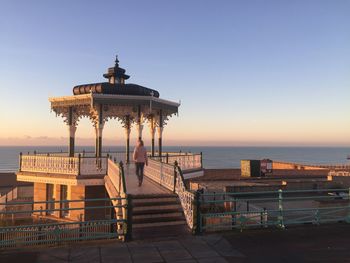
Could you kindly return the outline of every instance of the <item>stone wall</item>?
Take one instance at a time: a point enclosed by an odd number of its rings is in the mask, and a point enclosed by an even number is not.
[[[82,209],[74,210],[70,210],[69,213],[69,218],[72,220],[76,221],[84,220],[85,210],[85,203],[86,202],[83,201],[79,202],[70,202],[69,205],[70,208],[80,208]],[[85,191],[86,187],[84,186],[71,186],[69,187],[68,188],[68,199],[71,200],[81,200],[85,198]]]
[[[46,184],[44,183],[34,183],[34,193],[33,198],[34,202],[46,201]],[[34,203],[33,208],[33,210],[37,210],[46,209],[46,204],[44,203]],[[46,213],[35,212],[34,215],[45,215]]]
[[[111,209],[109,208],[99,208],[97,209],[86,209],[85,212],[85,220],[96,220],[109,218],[111,214]],[[108,196],[104,186],[87,186],[85,190],[85,195],[86,199],[97,199],[108,198]],[[86,201],[85,203],[85,207],[92,207],[92,206],[96,207],[101,206],[101,207],[106,206],[110,206],[110,202],[104,201]]]

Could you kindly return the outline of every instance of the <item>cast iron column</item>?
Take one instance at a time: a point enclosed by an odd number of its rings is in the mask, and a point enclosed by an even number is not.
[[[102,111],[103,105],[101,104],[99,105],[98,116],[99,116],[98,121],[95,126],[96,138],[95,153],[96,157],[101,157],[102,155],[102,134],[104,125],[103,120],[103,115]]]
[[[139,104],[138,109],[137,125],[138,133],[138,139],[142,139],[142,132],[143,128],[142,119],[143,119],[141,111],[141,107]]]
[[[155,116],[151,115],[148,120],[149,120],[149,126],[151,137],[151,156],[154,157],[155,151],[155,138],[156,124],[154,118],[154,117]]]
[[[158,151],[160,158],[162,155],[162,141],[163,125],[163,120],[162,111],[161,109],[159,115],[159,119],[158,136],[158,149],[159,147]]]
[[[124,124],[126,139],[126,154],[125,161],[127,164],[130,163],[130,137],[131,127],[130,116],[125,116],[125,124]]]
[[[73,117],[73,108],[71,107],[69,107],[68,121],[69,137],[69,147],[68,152],[70,157],[74,157],[75,147],[75,136],[76,128],[74,124]]]

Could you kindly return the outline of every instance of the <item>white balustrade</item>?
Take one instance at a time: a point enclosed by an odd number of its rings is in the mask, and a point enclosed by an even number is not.
[[[168,158],[168,163],[173,164],[174,164],[175,161],[177,161],[179,166],[181,167],[182,171],[194,169],[198,169],[202,167],[202,163],[201,156],[200,154],[183,154],[179,155],[175,155],[175,156],[170,155],[166,158]]]
[[[104,157],[100,158],[90,157],[86,157],[84,158],[80,158],[80,175],[106,175],[107,171],[107,158]]]
[[[70,175],[105,175],[107,171],[107,158],[83,157],[77,157],[38,155],[21,155],[21,166],[20,170],[23,172],[50,173]]]
[[[185,183],[179,173],[176,178],[176,184],[175,191],[176,193],[179,197],[181,205],[183,209],[187,224],[191,230],[194,226],[194,206],[195,194],[192,192],[186,189],[186,187]]]
[[[164,163],[155,160],[149,159],[148,164],[148,166],[145,166],[144,171],[145,176],[146,176],[168,189],[172,191],[174,188],[174,167],[175,166]]]
[[[126,188],[124,175],[121,167],[120,164],[115,163],[111,160],[109,158],[108,163],[108,168],[107,175],[112,183],[114,188],[116,189],[119,194],[120,195],[124,195],[126,192]]]

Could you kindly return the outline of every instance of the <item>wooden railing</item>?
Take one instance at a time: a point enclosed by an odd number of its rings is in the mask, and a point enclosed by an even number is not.
[[[20,154],[20,172],[28,172],[51,173],[60,174],[81,176],[88,175],[106,175],[107,171],[107,157],[95,158],[97,157],[82,157],[79,155],[78,157],[56,156],[36,154],[32,155],[24,155]]]

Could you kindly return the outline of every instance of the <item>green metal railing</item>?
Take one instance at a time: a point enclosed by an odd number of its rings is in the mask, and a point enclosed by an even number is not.
[[[275,191],[258,192],[220,193],[199,193],[197,208],[199,212],[198,224],[199,232],[212,231],[218,231],[236,229],[242,230],[248,228],[276,227],[282,229],[291,225],[304,224],[317,224],[339,222],[350,222],[350,202],[349,195],[350,189],[321,189],[317,190]]]
[[[110,239],[114,238],[124,240],[130,236],[127,219],[119,218],[118,220],[113,212],[119,208],[128,210],[128,203],[126,198],[98,198],[93,199],[50,201],[23,202],[7,203],[7,209],[0,211],[0,215],[2,226],[0,228],[0,249],[43,245],[58,245],[87,240]],[[90,210],[95,213],[102,209],[104,212],[99,219],[89,220],[84,220],[84,215]],[[73,213],[73,211],[81,211],[80,220],[73,220],[69,217],[63,218],[59,216],[62,212]],[[23,217],[17,218],[19,214],[24,214],[28,216],[23,222]],[[19,209],[11,209],[11,206],[23,207]],[[57,215],[53,215],[56,211]]]

